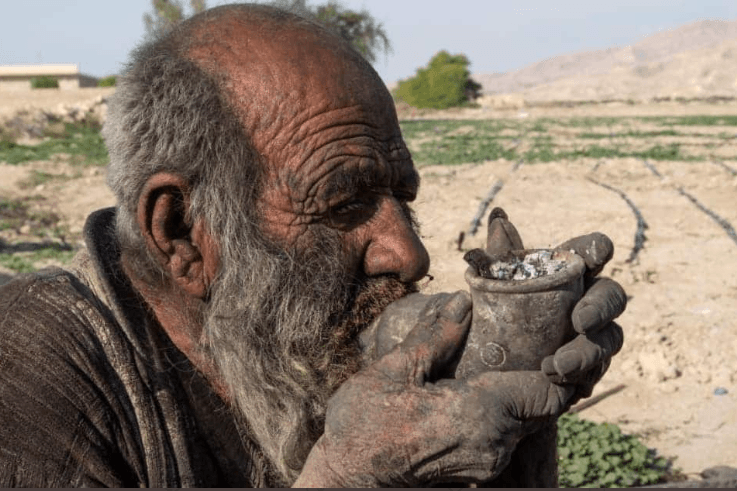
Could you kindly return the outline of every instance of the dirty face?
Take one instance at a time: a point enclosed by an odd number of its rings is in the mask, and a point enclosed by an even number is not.
[[[378,105],[388,103],[378,98],[373,101],[357,101],[344,107],[332,108],[320,103],[314,104],[314,115],[302,123],[299,137],[283,145],[271,145],[265,155],[269,162],[269,172],[262,203],[265,229],[269,235],[286,245],[302,249],[310,247],[321,229],[328,229],[339,236],[354,271],[369,276],[392,275],[404,282],[416,282],[428,272],[428,255],[412,227],[409,206],[417,194],[419,180],[395,119]]]
[[[213,42],[192,51],[192,56],[225,68],[228,89],[245,127],[265,161],[266,173],[260,204],[264,233],[286,249],[304,250],[313,246],[320,234],[329,233],[339,236],[351,271],[357,276],[374,277],[388,274],[404,282],[414,282],[426,275],[429,267],[428,254],[412,226],[408,204],[416,197],[419,178],[401,134],[392,99],[380,78],[360,56],[311,27],[282,26],[268,21],[261,22],[258,30],[241,28],[236,20],[220,22],[221,35]]]
[[[289,483],[293,479],[322,430],[327,401],[343,381],[362,367],[357,337],[390,303],[416,290],[413,284],[427,273],[430,259],[413,227],[408,204],[416,197],[419,179],[401,135],[391,97],[378,76],[362,59],[340,43],[309,26],[283,25],[269,17],[252,22],[230,16],[219,19],[210,33],[206,25],[190,53],[200,64],[224,76],[226,91],[246,131],[263,160],[265,174],[258,201],[261,232],[275,248],[248,243],[247,225],[231,228],[238,237],[218,238],[233,245],[222,248],[225,267],[213,288],[205,322],[208,356],[214,361],[234,407],[246,421],[260,447]]]

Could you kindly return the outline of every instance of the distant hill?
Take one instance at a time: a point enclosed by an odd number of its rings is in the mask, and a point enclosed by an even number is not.
[[[703,20],[652,35],[630,46],[583,52],[565,54],[534,63],[515,71],[501,74],[473,74],[473,78],[483,85],[483,94],[519,93],[527,101],[566,100],[637,99],[650,99],[654,97],[682,97],[737,96],[737,20]]]

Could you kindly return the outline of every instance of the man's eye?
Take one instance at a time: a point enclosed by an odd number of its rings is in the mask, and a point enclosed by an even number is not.
[[[376,200],[363,197],[353,199],[347,202],[342,203],[331,208],[331,214],[342,215],[372,211],[375,208]]]
[[[394,198],[401,202],[408,203],[406,202],[411,202],[415,200],[415,195],[412,194],[408,192],[394,192],[393,194]]]
[[[366,221],[374,215],[377,207],[377,201],[376,197],[368,196],[361,196],[339,204],[330,208],[329,213],[330,220],[337,225],[357,225]]]

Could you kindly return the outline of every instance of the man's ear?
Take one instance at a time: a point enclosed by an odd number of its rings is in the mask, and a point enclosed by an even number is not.
[[[175,174],[167,173],[157,173],[148,180],[139,199],[137,211],[137,221],[149,251],[169,274],[172,282],[183,290],[187,295],[204,299],[217,270],[218,250],[204,220],[200,219],[193,223],[189,214],[190,193],[189,186],[183,178]]]

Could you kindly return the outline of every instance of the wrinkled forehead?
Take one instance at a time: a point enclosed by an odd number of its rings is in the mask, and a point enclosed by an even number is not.
[[[383,82],[363,58],[341,41],[310,23],[290,18],[248,18],[236,17],[220,19],[215,23],[205,24],[194,31],[188,54],[195,62],[223,77],[226,91],[236,111],[258,146],[259,135],[268,139],[272,127],[283,128],[292,120],[303,120],[313,113],[328,113],[350,107],[358,110],[385,127],[387,121],[396,122],[393,102]]]

